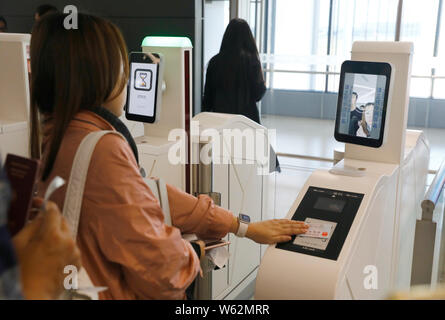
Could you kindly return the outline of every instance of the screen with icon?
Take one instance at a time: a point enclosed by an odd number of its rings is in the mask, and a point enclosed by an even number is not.
[[[130,88],[129,96],[128,111],[131,114],[150,117],[153,117],[155,113],[156,91],[156,84],[154,82],[157,77],[158,64],[153,63],[131,63],[131,67]]]
[[[145,69],[137,69],[135,72],[134,86],[136,90],[141,90],[150,91],[152,88],[152,83],[153,73],[151,70]]]

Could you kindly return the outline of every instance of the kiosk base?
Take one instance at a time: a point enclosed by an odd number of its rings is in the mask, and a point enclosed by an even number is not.
[[[348,176],[355,177],[363,177],[365,174],[366,168],[361,167],[359,168],[351,166],[346,165],[344,160],[343,160],[338,163],[329,171],[331,174]]]
[[[348,166],[367,168],[363,177],[346,176],[333,174],[325,169],[316,170],[309,178],[288,213],[287,218],[319,223],[332,223],[332,237],[324,240],[298,237],[287,243],[269,246],[261,262],[256,283],[255,299],[385,299],[392,290],[409,285],[414,233],[413,229],[420,206],[416,199],[422,198],[423,188],[412,188],[425,184],[428,168],[429,151],[427,142],[421,131],[408,131],[404,161],[401,165],[345,159]]]

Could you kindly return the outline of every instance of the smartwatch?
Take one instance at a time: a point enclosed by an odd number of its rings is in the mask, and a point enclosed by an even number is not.
[[[245,237],[245,236],[247,232],[248,226],[250,222],[250,218],[248,215],[242,214],[240,213],[238,218],[239,224],[239,226],[236,235],[238,237]]]

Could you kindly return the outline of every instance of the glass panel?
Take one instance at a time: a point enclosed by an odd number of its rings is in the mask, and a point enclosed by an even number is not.
[[[335,55],[339,57],[340,64],[329,68],[331,72],[340,72],[341,62],[350,58],[350,54],[352,47],[353,41],[393,41],[395,38],[398,0],[335,0],[333,7],[333,15],[331,39],[331,55]],[[338,91],[338,76],[329,76],[328,91],[334,92]]]
[[[403,17],[401,29],[401,41],[411,41],[415,43],[412,74],[420,76],[428,76],[432,74],[432,67],[436,29],[438,8],[439,0],[431,0],[427,2],[415,0],[404,0],[403,7]],[[420,97],[430,97],[431,91],[431,80],[418,79],[416,80],[413,79],[411,86],[411,96]]]
[[[204,4],[204,58],[204,66],[206,67],[210,59],[219,52],[224,32],[229,22],[230,16],[230,0],[224,0],[222,1],[205,1]]]
[[[433,97],[439,99],[445,99],[445,79],[436,79],[434,82],[434,86]],[[445,122],[445,119],[444,120]]]
[[[423,97],[430,96],[431,88],[431,79],[427,78],[413,78],[411,79],[410,90],[410,95],[414,97]]]
[[[301,90],[306,91],[310,90],[315,91],[324,91],[325,87],[326,76],[317,74],[313,75],[310,74],[298,73],[274,72],[273,77],[269,77],[268,86],[275,89],[296,90],[300,91]],[[273,82],[271,87],[271,81]]]
[[[445,3],[442,3],[441,18],[441,22],[440,33],[438,39],[438,55],[435,61],[434,65],[437,76],[445,76]],[[434,98],[445,99],[445,79],[439,79],[434,81],[434,89],[433,96]]]
[[[257,36],[257,32],[256,28],[257,24],[257,19],[259,15],[259,8],[260,4],[258,0],[250,0],[249,17],[249,24],[251,28],[252,32],[255,37]],[[258,39],[256,39],[257,41],[258,44]]]
[[[270,66],[277,70],[317,71],[326,72],[326,65],[319,65],[312,63],[298,63],[298,57],[308,57],[313,56],[326,55],[327,51],[327,46],[330,0],[324,0],[304,1],[286,0],[275,0],[276,12],[274,30],[273,34],[271,35],[274,39],[274,45],[272,49],[274,53],[274,63]],[[311,74],[304,75],[296,74],[274,73],[270,82],[275,89],[312,90],[324,90],[325,86],[325,76],[319,76]]]

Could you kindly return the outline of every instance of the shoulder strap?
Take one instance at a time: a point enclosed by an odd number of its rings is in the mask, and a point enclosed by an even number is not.
[[[63,216],[65,217],[70,228],[74,239],[77,238],[78,227],[80,216],[83,197],[84,188],[92,155],[99,140],[106,134],[115,134],[123,137],[120,133],[113,131],[96,131],[88,134],[82,141],[78,148],[74,158],[66,192],[63,210]]]
[[[166,185],[165,181],[161,178],[158,179],[158,184],[160,200],[161,206],[163,210],[164,216],[164,221],[166,225],[172,226],[168,197],[168,194]]]
[[[162,209],[164,216],[164,223],[167,225],[172,226],[170,211],[168,199],[168,194],[166,185],[163,179],[162,178],[156,179],[145,178],[144,180],[145,182],[151,190],[154,195],[158,200]]]

